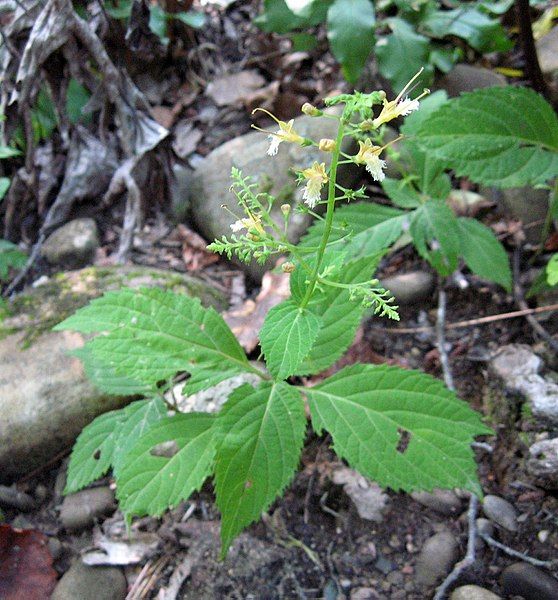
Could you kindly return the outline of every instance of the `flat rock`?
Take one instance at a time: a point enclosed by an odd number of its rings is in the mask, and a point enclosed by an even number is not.
[[[202,234],[211,241],[224,235],[231,237],[230,225],[237,219],[222,207],[223,203],[235,214],[244,216],[231,189],[231,167],[236,166],[244,175],[256,178],[260,190],[273,194],[277,199],[272,210],[272,216],[282,228],[283,222],[280,206],[286,203],[296,206],[302,200],[303,186],[297,187],[293,169],[305,169],[315,161],[328,163],[331,154],[319,151],[316,147],[303,148],[295,144],[284,143],[280,145],[277,156],[268,156],[269,139],[261,133],[254,132],[233,139],[213,150],[196,169],[193,179],[191,200],[192,216]],[[318,140],[322,138],[334,138],[337,130],[337,121],[306,116],[295,118],[294,128],[300,135]],[[290,241],[296,243],[311,221],[311,216],[292,211],[288,234]],[[249,264],[239,263],[253,279],[259,281],[268,266],[261,266],[254,261]],[[351,169],[342,168],[340,174],[340,182],[347,187],[351,185]],[[271,123],[271,131],[278,127]]]
[[[542,361],[527,345],[513,344],[502,347],[490,360],[490,369],[492,374],[502,380],[507,391],[516,393],[524,397],[529,404],[533,415],[537,418],[554,423],[558,423],[558,385],[553,382],[542,377],[539,373],[543,365]]]
[[[521,596],[526,600],[556,600],[558,597],[558,580],[542,570],[527,563],[522,562],[511,565],[504,570],[501,577],[501,582],[504,594],[508,596]]]
[[[97,226],[94,220],[89,218],[74,219],[55,230],[45,241],[41,249],[41,254],[50,264],[63,266],[69,268],[77,268],[86,266],[92,262],[99,244]]]
[[[127,581],[121,569],[113,567],[91,567],[83,564],[81,560],[77,560],[63,576],[58,583],[50,599],[53,600],[124,600],[127,592]]]
[[[552,27],[551,31],[538,40],[536,42],[536,48],[541,71],[546,74],[550,74],[558,70],[558,28]]]
[[[435,489],[431,492],[419,491],[411,493],[411,497],[416,501],[424,506],[444,515],[454,515],[459,513],[462,508],[462,502],[452,490]]]
[[[67,353],[82,346],[85,338],[76,332],[51,332],[52,327],[94,298],[109,290],[125,287],[158,286],[200,298],[203,304],[223,309],[226,301],[221,294],[202,281],[185,275],[141,267],[93,267],[54,276],[41,286],[28,289],[14,299],[8,308],[9,314],[0,324],[0,437],[0,480],[4,481],[45,464],[64,449],[70,447],[81,430],[98,415],[121,406],[129,400],[123,397],[110,397],[96,389],[86,378],[80,361]]]
[[[529,449],[529,457],[526,464],[527,471],[537,479],[537,483],[543,487],[551,489],[558,488],[558,438],[544,440],[534,443]]]
[[[435,283],[435,277],[433,273],[426,271],[415,271],[413,272],[399,274],[382,279],[381,284],[392,293],[395,298],[396,304],[401,305],[410,305],[426,299],[431,296]]]
[[[465,585],[455,589],[451,594],[450,600],[499,600],[501,597],[484,588],[474,585]]]
[[[486,516],[494,523],[509,531],[514,532],[518,530],[517,511],[510,502],[498,496],[492,495],[486,495],[483,501],[483,510]]]
[[[434,84],[433,89],[437,90],[441,89],[445,89],[450,97],[454,97],[458,96],[462,93],[472,91],[476,89],[489,87],[504,86],[507,84],[505,77],[491,70],[466,64],[456,64],[450,72],[440,77]]]
[[[66,496],[60,508],[60,520],[64,528],[68,531],[76,531],[90,526],[94,524],[96,520],[110,515],[116,508],[114,492],[107,486],[103,486],[84,490]]]
[[[421,550],[417,559],[415,570],[416,575],[415,580],[418,585],[424,588],[431,588],[448,574],[453,566],[458,557],[458,544],[456,539],[453,534],[448,531],[442,531],[434,535],[426,541]]]

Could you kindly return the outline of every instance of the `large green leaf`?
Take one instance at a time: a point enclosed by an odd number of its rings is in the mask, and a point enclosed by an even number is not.
[[[215,474],[215,487],[218,505],[222,515],[221,535],[222,541],[222,555],[226,554],[232,540],[241,530],[260,516],[282,492],[291,480],[298,465],[306,427],[306,420],[302,398],[296,389],[282,382],[272,384],[265,382],[255,389],[250,386],[243,386],[234,391],[218,416],[217,427],[219,436]]]
[[[8,241],[9,240],[0,239],[0,280],[6,279],[9,273],[9,268],[14,268],[16,269],[24,267],[27,261],[27,255],[20,250],[18,246]]]
[[[0,201],[2,200],[10,187],[11,181],[8,177],[0,177]]]
[[[319,385],[303,390],[308,398],[314,429],[319,433],[325,430],[331,433],[335,452],[364,475],[384,486],[405,491],[460,487],[480,495],[481,489],[476,476],[476,465],[470,445],[476,435],[492,433],[481,423],[480,416],[461,401],[439,381],[425,374],[390,366],[356,365],[344,369]]]
[[[330,367],[346,350],[353,340],[357,329],[362,317],[363,309],[359,302],[351,300],[349,290],[345,288],[324,286],[323,290],[315,295],[310,305],[312,312],[320,316],[322,325],[315,341],[309,354],[298,368],[295,374],[304,375],[317,373]],[[340,283],[347,284],[361,283],[370,280],[377,265],[378,258],[370,257],[365,257],[343,265],[341,273],[336,278]]]
[[[188,413],[165,418],[154,423],[129,451],[119,471],[117,482],[117,495],[122,511],[130,515],[159,515],[167,509],[188,498],[192,493],[200,488],[212,471],[215,453],[214,428],[215,416],[204,413]]]
[[[497,19],[493,19],[475,7],[469,7],[465,6],[454,10],[438,11],[432,11],[426,18],[421,21],[421,27],[429,34],[435,37],[441,38],[451,35],[462,38],[472,47],[480,52],[493,52],[497,51],[504,52],[510,49],[513,45],[507,37],[504,29]]]
[[[110,292],[95,300],[55,327],[56,330],[74,329],[85,333],[96,332],[106,332],[86,343],[92,359],[109,366],[117,374],[148,385],[161,380],[166,380],[180,371],[188,371],[194,376],[198,370],[224,373],[224,379],[230,371],[253,370],[235,337],[220,315],[211,308],[203,308],[198,300],[184,295],[153,288],[143,288],[138,290],[124,289],[117,292]]]
[[[445,203],[431,199],[412,213],[410,231],[415,246],[420,255],[431,263],[434,268],[442,275],[450,275],[456,268],[460,250],[460,239],[456,216]]]
[[[272,308],[268,313],[260,333],[260,341],[268,369],[277,380],[285,379],[294,373],[308,354],[318,334],[321,324],[321,319],[306,308],[300,308],[294,300],[287,300]]]
[[[329,43],[334,56],[340,62],[344,76],[350,83],[355,83],[359,76],[373,47],[374,41],[375,12],[372,2],[368,0],[335,0],[327,12],[327,26]]]
[[[428,38],[418,34],[410,24],[399,18],[386,19],[393,33],[379,39],[376,45],[375,51],[378,62],[380,73],[389,80],[395,90],[401,90],[420,69],[425,68],[421,77],[422,84],[428,85],[432,79],[433,69],[428,60],[430,50]]]
[[[460,253],[469,268],[479,276],[497,283],[509,291],[511,290],[512,278],[508,257],[503,247],[491,230],[477,220],[469,218],[458,218],[457,223],[460,235]]]
[[[417,139],[424,149],[443,161],[460,176],[466,176],[476,182],[501,187],[511,187],[544,183],[558,174],[558,119],[549,104],[539,95],[527,88],[505,87],[478,90],[449,101],[432,114],[419,128]]]

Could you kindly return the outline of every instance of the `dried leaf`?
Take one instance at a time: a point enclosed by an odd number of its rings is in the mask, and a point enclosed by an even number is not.
[[[52,566],[52,557],[47,547],[47,537],[39,531],[15,529],[8,525],[0,525],[0,599],[5,600],[48,600],[55,586],[57,575]]]
[[[268,311],[290,296],[289,275],[285,273],[266,272],[263,277],[261,290],[254,301],[250,299],[245,301],[241,306],[230,310],[224,313],[223,317],[236,336],[241,345],[247,353],[252,352],[258,344],[259,339],[258,335]]]
[[[256,70],[248,70],[237,73],[229,74],[215,79],[209,83],[206,89],[206,94],[219,106],[224,106],[239,103],[250,97],[254,92],[265,85],[265,80]]]
[[[180,121],[175,128],[174,133],[174,140],[172,144],[172,147],[177,156],[183,159],[195,151],[198,143],[201,139],[203,135],[201,131],[193,127],[192,123],[185,121]]]
[[[216,262],[219,260],[219,256],[207,250],[207,241],[197,233],[180,223],[173,233],[172,238],[178,238],[182,243],[182,257],[188,271],[196,271]]]
[[[333,471],[332,475],[332,479],[334,483],[342,485],[344,490],[354,503],[360,517],[367,520],[378,522],[382,522],[389,498],[378,484],[367,479],[354,470],[343,466]]]
[[[448,199],[448,203],[457,216],[474,217],[482,210],[494,206],[494,202],[490,201],[483,196],[477,193],[471,191],[459,189],[460,190],[455,189],[450,192]]]
[[[113,540],[100,534],[96,534],[94,548],[89,549],[82,554],[82,559],[83,563],[91,566],[98,565],[128,565],[137,564],[143,561],[154,553],[158,546],[160,540],[157,535],[143,534],[139,537],[129,540]]]

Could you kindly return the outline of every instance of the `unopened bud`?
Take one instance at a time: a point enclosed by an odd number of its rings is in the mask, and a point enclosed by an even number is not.
[[[284,204],[282,204],[280,208],[282,213],[285,217],[288,216],[291,210],[291,205],[286,203]]]
[[[319,150],[326,152],[333,152],[333,149],[334,151],[336,145],[334,139],[324,138],[319,141]]]
[[[284,273],[292,273],[295,269],[295,265],[291,262],[286,262],[281,265],[281,268]]]
[[[324,112],[320,110],[311,104],[309,103],[304,103],[301,109],[303,113],[309,116],[314,116],[312,117],[321,116]]]
[[[250,240],[256,242],[260,240],[259,236],[250,232],[246,234],[246,237]]]
[[[372,119],[366,119],[360,123],[359,128],[362,131],[370,131],[374,129],[375,129]]]

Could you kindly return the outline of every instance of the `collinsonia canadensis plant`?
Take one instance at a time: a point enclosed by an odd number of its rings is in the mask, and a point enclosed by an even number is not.
[[[275,199],[233,170],[233,189],[243,212],[232,225],[231,236],[212,243],[213,250],[245,260],[266,260],[274,254],[288,254],[283,270],[290,274],[291,297],[269,311],[259,335],[266,370],[252,365],[221,316],[195,299],[158,289],[122,290],[105,294],[56,327],[97,334],[78,352],[90,377],[101,389],[118,394],[143,394],[145,398],[99,417],[82,432],[75,445],[69,465],[66,492],[74,492],[112,469],[121,510],[127,515],[157,515],[186,499],[211,476],[222,517],[221,533],[223,557],[234,538],[280,496],[296,472],[306,432],[308,412],[314,432],[331,434],[334,451],[362,474],[395,491],[457,487],[481,494],[471,443],[476,435],[491,433],[477,414],[439,381],[423,373],[384,365],[357,364],[344,368],[312,388],[301,385],[299,376],[315,374],[331,366],[350,345],[365,309],[397,320],[397,309],[390,294],[372,275],[382,249],[358,253],[349,251],[333,233],[336,205],[365,198],[364,190],[345,189],[336,179],[340,163],[362,164],[375,179],[383,179],[385,145],[374,144],[373,135],[383,124],[418,110],[420,98],[408,99],[405,89],[392,101],[382,92],[345,94],[326,100],[326,106],[341,106],[342,113],[328,113],[306,104],[303,113],[339,122],[335,139],[312,140],[299,135],[293,123],[273,118],[277,126],[270,132],[269,161],[288,144],[319,147],[325,159],[311,163],[297,175],[304,186],[302,211],[325,207],[325,214],[315,213],[322,229],[313,231],[314,242],[295,246],[285,236],[292,209],[283,204],[284,225],[275,223],[268,213]],[[189,374],[182,392],[188,396],[240,373],[251,374],[259,383],[237,387],[217,414],[178,413],[166,404],[162,395],[172,384],[176,373]],[[357,249],[369,243],[355,231],[344,234]],[[358,140],[358,152],[344,152],[346,137]],[[384,206],[385,216],[396,210]]]

